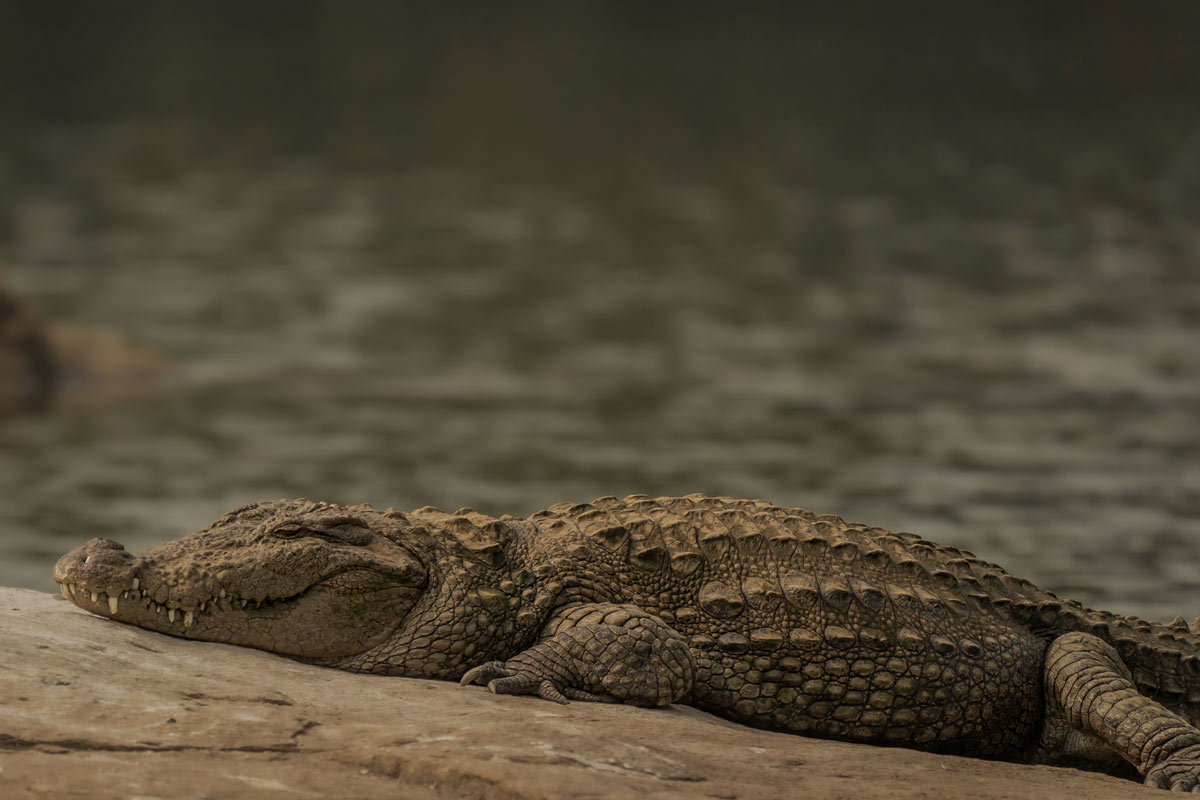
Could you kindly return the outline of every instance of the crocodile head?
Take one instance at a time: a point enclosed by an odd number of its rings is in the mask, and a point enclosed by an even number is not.
[[[299,499],[249,505],[231,511],[202,531],[133,554],[109,539],[94,539],[60,558],[53,573],[65,597],[88,611],[148,629],[184,637],[248,646],[302,659],[331,662],[360,655],[383,644],[398,631],[426,588],[428,574],[413,545],[420,537],[400,515],[363,506],[345,507]]]

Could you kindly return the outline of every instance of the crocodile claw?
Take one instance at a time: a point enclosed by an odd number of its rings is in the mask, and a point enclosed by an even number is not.
[[[537,695],[547,700],[567,705],[569,701],[552,681],[522,670],[510,670],[503,662],[491,661],[469,670],[460,680],[460,685],[485,684],[492,694]]]
[[[490,661],[473,668],[465,673],[460,680],[460,685],[465,686],[475,684],[485,685],[498,678],[509,677],[511,673],[505,669],[503,662]]]

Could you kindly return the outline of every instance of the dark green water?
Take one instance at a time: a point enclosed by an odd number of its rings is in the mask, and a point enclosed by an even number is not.
[[[6,7],[7,82],[0,162],[0,256],[12,285],[56,318],[105,327],[169,354],[180,367],[176,385],[137,399],[0,421],[0,584],[53,589],[48,570],[60,553],[96,535],[140,547],[199,528],[233,504],[279,496],[526,514],[553,502],[635,492],[749,495],[918,533],[967,548],[1045,586],[1095,605],[1156,618],[1200,614],[1200,128],[1187,85],[1196,61],[1169,19],[1123,21],[1103,3],[1082,24],[1068,9],[927,20],[871,16],[866,2],[839,16],[772,6],[751,12],[553,11],[533,5],[498,15],[485,6],[356,15],[322,3],[264,4],[257,16],[215,8],[178,17],[150,9],[60,22],[36,3]]]

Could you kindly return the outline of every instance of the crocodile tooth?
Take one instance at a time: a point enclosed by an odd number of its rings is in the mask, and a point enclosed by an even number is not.
[[[184,619],[183,619],[185,627],[191,627],[193,623],[194,617],[192,610],[187,610],[184,614]]]
[[[242,599],[241,601],[241,605],[244,609],[246,607],[248,603],[248,599]]]
[[[59,584],[60,590],[63,597],[69,600],[70,596],[69,590],[67,584]]]
[[[226,592],[222,587],[219,592],[219,598],[224,598],[228,595],[226,595]]]
[[[139,580],[136,576],[132,581],[131,590],[135,591],[139,589]]]
[[[207,601],[202,601],[199,605],[198,609],[201,613],[202,612],[204,611],[207,604]]]
[[[117,615],[119,601],[117,596],[109,596],[108,601],[108,607],[111,615]]]
[[[98,602],[98,594],[94,591],[89,594],[90,595],[92,602]]]
[[[170,607],[167,612],[168,621],[172,623],[174,622],[176,609]]]

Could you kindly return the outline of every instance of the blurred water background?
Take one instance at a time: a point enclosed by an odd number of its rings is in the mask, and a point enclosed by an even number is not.
[[[1196,3],[710,3],[362,3],[307,0],[167,4],[3,1],[0,7],[0,256],[10,286],[53,318],[101,327],[169,355],[178,368],[170,386],[119,402],[81,403],[0,421],[0,584],[53,590],[49,567],[62,552],[98,535],[140,548],[203,526],[233,504],[279,496],[527,514],[553,502],[635,492],[751,495],[924,535],[969,549],[1049,588],[1101,607],[1158,618],[1200,613],[1200,124]]]

